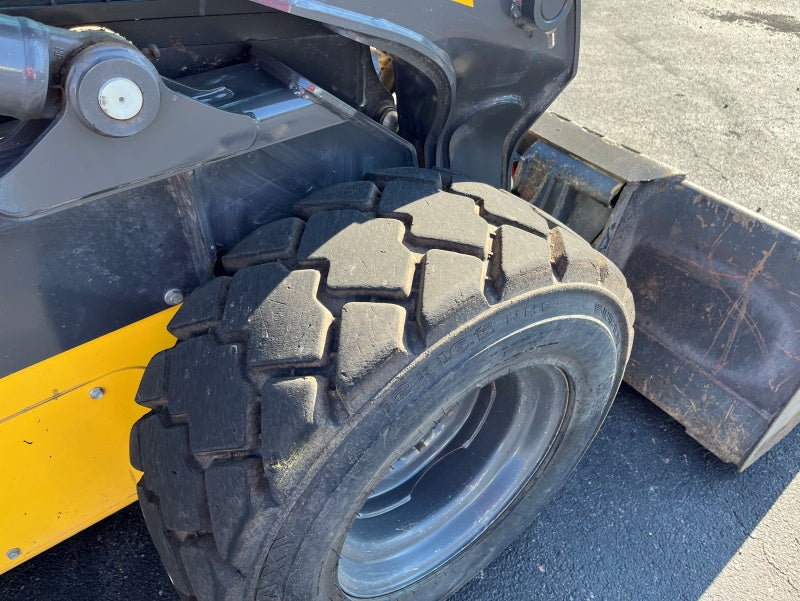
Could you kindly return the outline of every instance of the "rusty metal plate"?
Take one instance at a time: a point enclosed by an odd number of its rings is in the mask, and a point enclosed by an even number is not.
[[[626,381],[685,426],[688,433],[721,458],[744,469],[765,452],[800,420],[800,236],[749,211],[677,178],[627,185],[606,232],[605,252],[624,272],[637,304],[636,335]]]

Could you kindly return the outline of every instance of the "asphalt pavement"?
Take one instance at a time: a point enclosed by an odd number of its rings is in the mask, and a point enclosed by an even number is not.
[[[451,601],[618,600],[786,601],[800,599],[800,431],[796,430],[744,474],[722,463],[687,436],[678,424],[625,385],[598,436],[571,479],[518,541],[453,597]],[[800,10],[797,0],[771,0],[768,4],[734,0],[606,0],[585,4],[581,74],[555,106],[556,112],[689,173],[692,180],[795,229],[800,229]],[[134,600],[176,599],[149,539],[136,506],[118,513],[0,578],[1,601],[116,599]]]

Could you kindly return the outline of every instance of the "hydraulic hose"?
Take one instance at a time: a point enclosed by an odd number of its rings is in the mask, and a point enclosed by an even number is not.
[[[0,114],[21,119],[34,119],[54,116],[56,108],[54,104],[48,102],[53,78],[58,76],[65,62],[84,46],[96,38],[106,36],[95,32],[80,32],[48,26],[26,18],[0,15]]]

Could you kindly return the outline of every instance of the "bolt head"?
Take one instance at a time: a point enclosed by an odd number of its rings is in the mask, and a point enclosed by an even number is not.
[[[111,79],[101,86],[98,95],[98,101],[100,108],[104,114],[113,119],[121,121],[129,120],[139,114],[143,106],[143,92],[136,83],[129,79],[120,77]]]
[[[10,560],[14,560],[18,559],[21,555],[21,549],[19,548],[13,548],[8,550],[6,554],[7,556]]]
[[[180,289],[169,289],[164,295],[164,300],[166,304],[170,306],[174,306],[182,303],[184,299],[184,295]]]
[[[93,387],[89,392],[90,398],[94,400],[99,400],[104,396],[105,392],[104,388],[100,387]]]

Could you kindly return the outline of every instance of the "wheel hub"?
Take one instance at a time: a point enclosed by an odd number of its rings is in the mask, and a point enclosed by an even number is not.
[[[509,507],[539,466],[551,446],[566,411],[570,388],[564,374],[555,367],[531,367],[502,377],[449,403],[441,415],[420,430],[415,440],[399,454],[370,492],[349,530],[340,553],[338,572],[340,586],[350,595],[359,598],[371,598],[395,592],[425,577],[453,558],[483,534]]]

